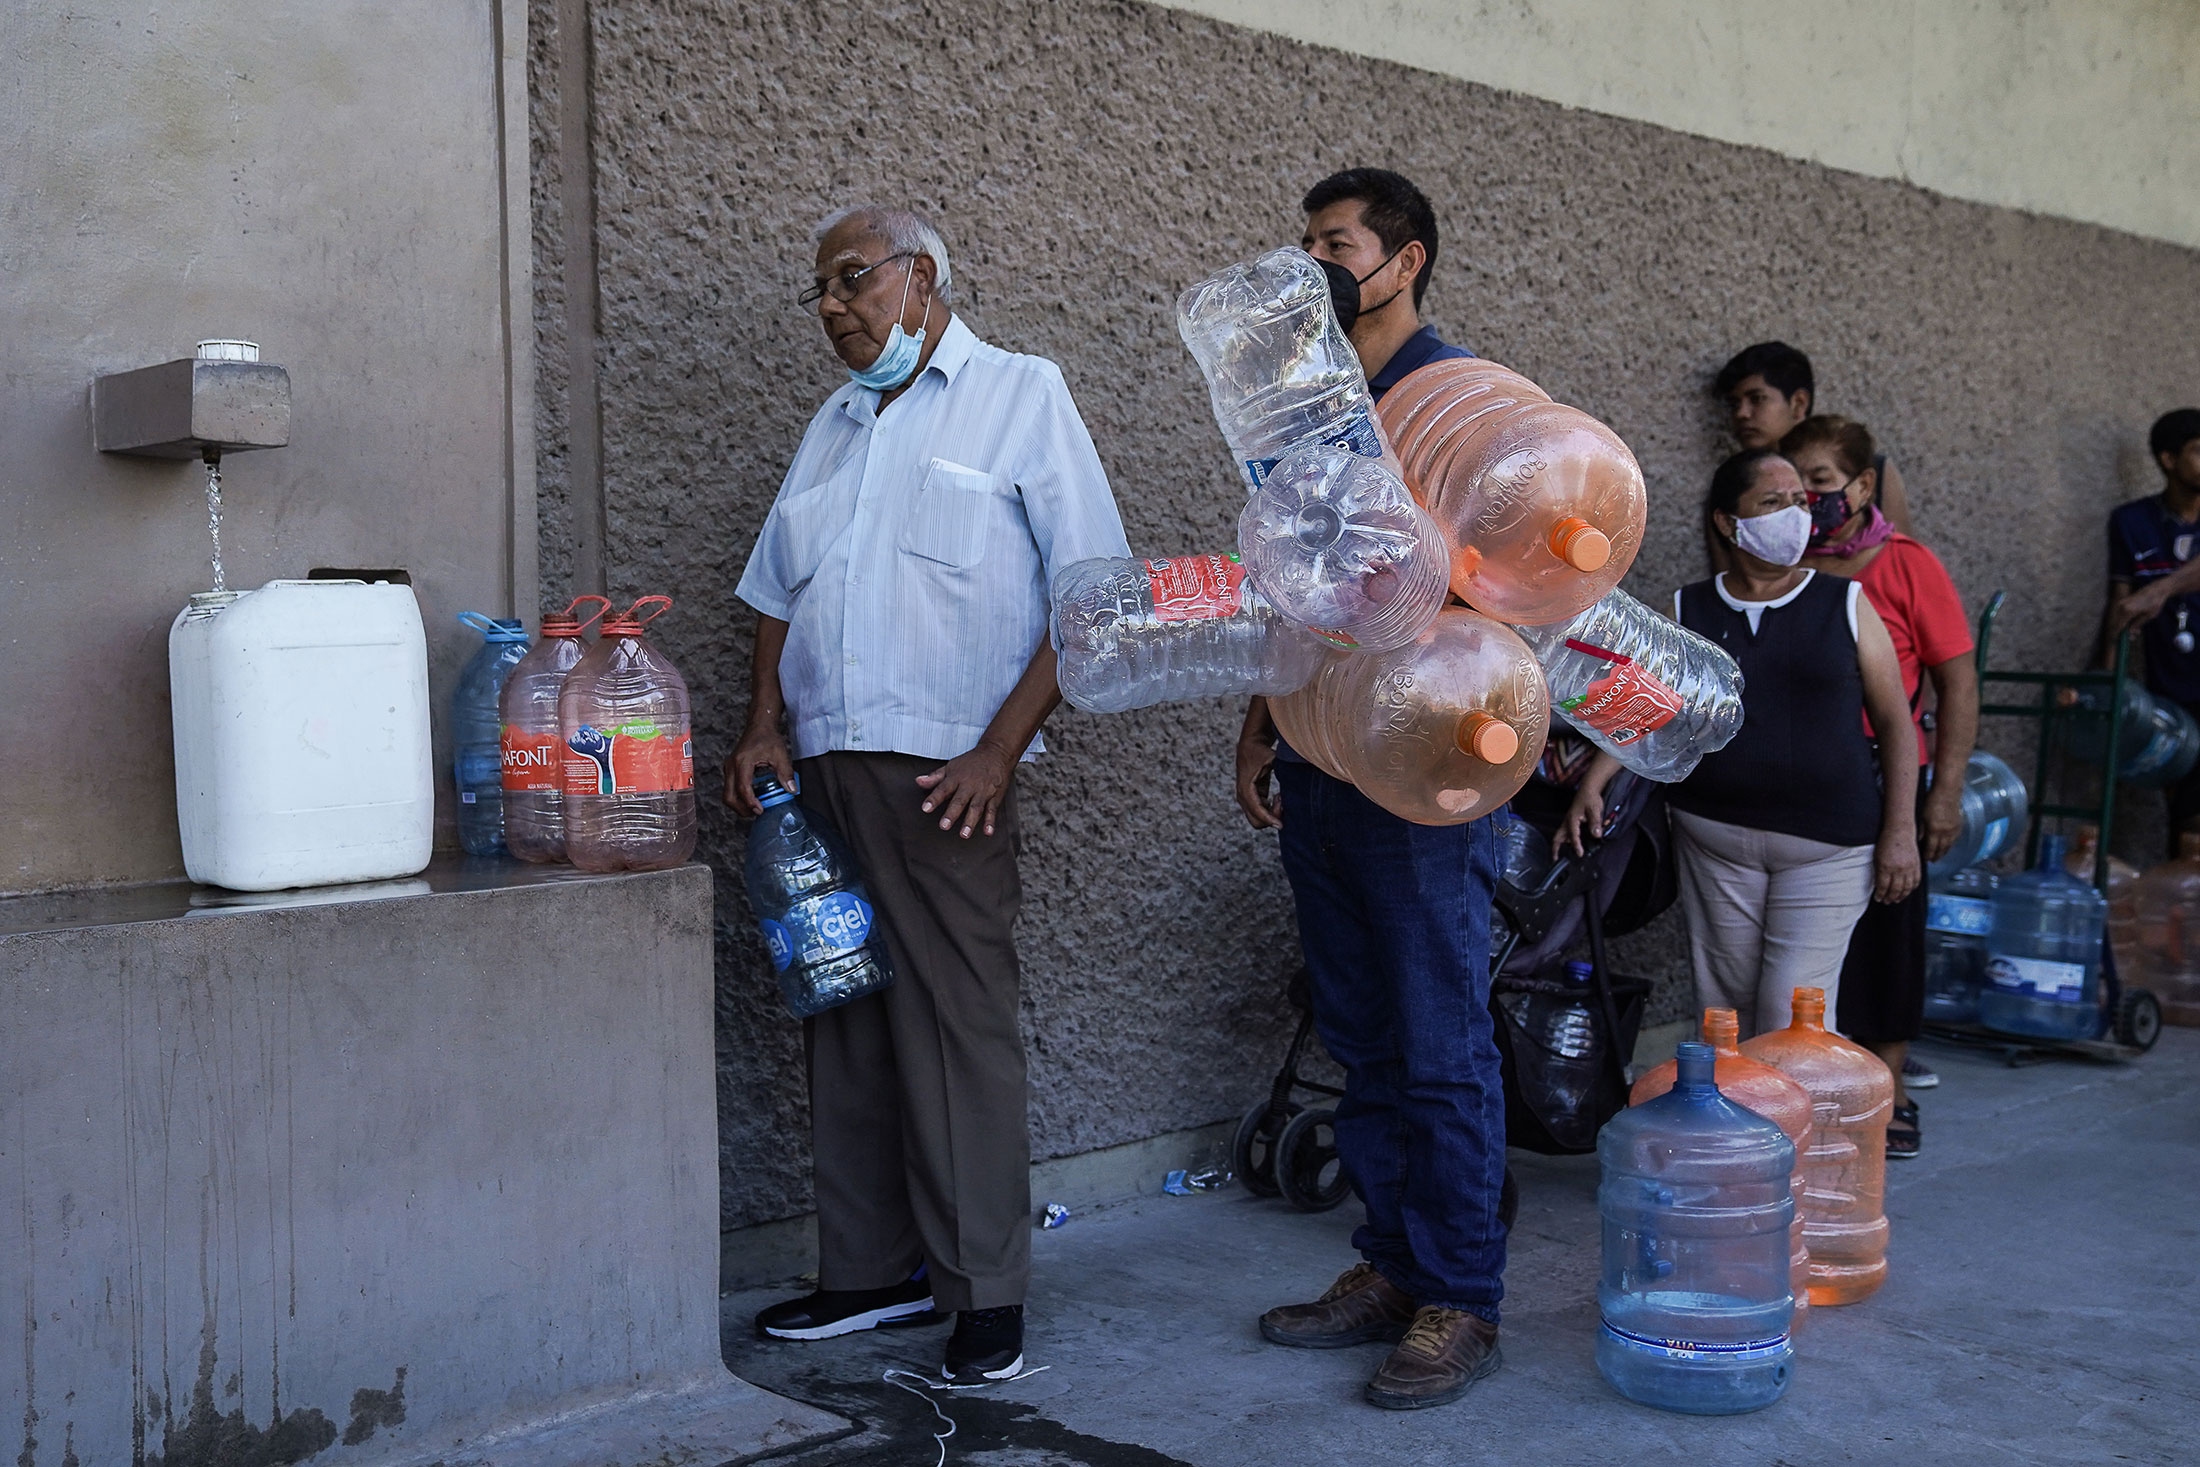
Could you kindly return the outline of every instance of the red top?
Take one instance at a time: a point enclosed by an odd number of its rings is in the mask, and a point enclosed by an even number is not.
[[[1973,652],[1975,647],[1965,610],[1949,575],[1933,550],[1898,531],[1856,577],[1887,628],[1900,664],[1904,690],[1914,712],[1920,705],[1919,691],[1924,669]],[[1922,728],[1918,733],[1920,764],[1927,762]]]

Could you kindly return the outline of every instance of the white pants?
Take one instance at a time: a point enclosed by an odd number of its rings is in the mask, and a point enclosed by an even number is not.
[[[1737,1011],[1743,1039],[1790,1024],[1792,991],[1809,985],[1824,989],[1828,1020],[1836,1011],[1840,976],[1853,929],[1869,904],[1873,883],[1873,846],[1844,847],[1702,818],[1672,811],[1681,894],[1689,931],[1693,973],[1700,1007],[1731,1007]]]

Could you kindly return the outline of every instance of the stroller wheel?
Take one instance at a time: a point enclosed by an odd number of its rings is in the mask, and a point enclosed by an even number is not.
[[[1274,1112],[1270,1101],[1262,1100],[1247,1111],[1237,1130],[1232,1147],[1232,1166],[1238,1181],[1250,1192],[1258,1196],[1273,1197],[1279,1195],[1275,1172],[1276,1143],[1290,1119],[1300,1113],[1301,1107],[1287,1101],[1281,1113]]]
[[[1340,1205],[1351,1189],[1337,1153],[1334,1137],[1334,1112],[1327,1109],[1300,1112],[1289,1121],[1275,1143],[1274,1179],[1284,1198],[1297,1208],[1311,1212],[1326,1211]]]

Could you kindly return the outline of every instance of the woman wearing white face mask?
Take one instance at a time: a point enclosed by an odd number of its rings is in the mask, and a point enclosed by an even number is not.
[[[1715,473],[1706,510],[1715,533],[1734,548],[1733,568],[1675,593],[1675,618],[1734,655],[1744,674],[1744,724],[1736,736],[1668,794],[1700,1005],[1736,1008],[1745,1036],[1787,1026],[1795,987],[1821,986],[1833,1006],[1851,931],[1870,900],[1899,901],[1921,878],[1913,815],[1917,772],[1913,751],[1890,739],[1875,753],[1861,722],[1868,709],[1874,726],[1900,728],[1909,718],[1896,653],[1881,619],[1853,581],[1798,567],[1812,529],[1805,490],[1793,466],[1769,449],[1734,454]],[[1578,848],[1583,825],[1602,818],[1602,792],[1620,765],[1601,754],[1579,787],[1560,843]]]

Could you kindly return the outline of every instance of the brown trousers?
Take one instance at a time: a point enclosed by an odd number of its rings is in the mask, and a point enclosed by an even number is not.
[[[1012,789],[991,837],[943,832],[914,779],[944,762],[899,754],[838,751],[799,762],[802,802],[828,818],[848,844],[886,935],[896,980],[887,990],[821,1014],[805,1023],[823,1290],[866,1290],[898,1283],[924,1261],[938,1308],[963,1311],[1023,1303],[1030,1272],[1030,1212],[1026,1061],[1019,1026],[1020,975],[1011,932],[1020,902],[1017,807]]]

